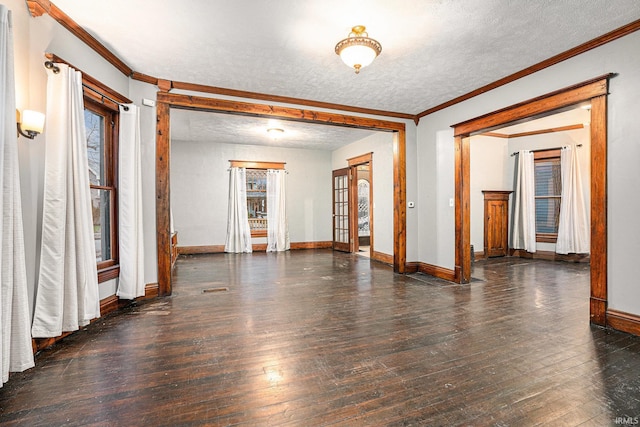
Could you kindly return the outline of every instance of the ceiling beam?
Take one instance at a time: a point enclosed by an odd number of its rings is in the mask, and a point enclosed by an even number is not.
[[[487,132],[479,134],[479,136],[488,136],[502,138],[515,138],[535,135],[566,131],[571,130],[580,129],[584,128],[584,124],[576,124],[564,126],[545,129],[541,129],[537,130],[518,133],[510,134],[495,132]]]
[[[303,110],[296,108],[281,106],[257,104],[232,100],[224,100],[205,97],[193,96],[163,92],[157,92],[157,102],[169,104],[174,107],[183,109],[217,111],[261,117],[277,117],[295,121],[314,122],[332,125],[388,131],[404,131],[406,125],[402,122],[394,122],[370,118],[350,116],[326,112],[309,110]]]

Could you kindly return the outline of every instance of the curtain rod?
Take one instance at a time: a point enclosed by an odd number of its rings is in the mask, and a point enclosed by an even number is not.
[[[565,147],[557,147],[555,148],[550,148],[534,150],[531,150],[532,153],[544,151],[548,151],[561,149]],[[509,156],[514,156],[518,154],[518,152],[514,152]],[[576,144],[575,147],[582,147],[583,144]]]
[[[102,98],[102,102],[104,103],[104,99],[108,100],[119,106],[123,107],[124,111],[129,111],[129,107],[126,105],[121,103],[102,93],[96,89],[87,85],[83,83],[82,86],[87,89],[90,90],[98,95]],[[45,61],[44,64],[45,68],[52,70],[53,74],[58,74],[60,71],[59,67],[55,65],[53,61]]]

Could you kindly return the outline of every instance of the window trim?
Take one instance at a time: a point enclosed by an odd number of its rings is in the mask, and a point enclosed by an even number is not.
[[[558,159],[556,160],[560,161],[561,149],[557,148],[538,150],[533,152],[534,156],[534,168],[535,170],[535,163]],[[542,233],[536,232],[536,242],[545,243],[557,243],[557,233]],[[559,198],[559,196],[534,196],[535,199],[542,198]]]
[[[109,190],[111,194],[110,228],[111,252],[108,260],[97,262],[98,276],[98,284],[120,277],[120,245],[118,239],[118,147],[120,124],[120,110],[118,105],[114,103],[99,97],[93,89],[83,86],[84,109],[88,110],[105,117],[104,136],[106,141],[110,142],[104,157],[106,173],[104,185],[89,185],[89,189],[104,190]],[[91,86],[97,86],[93,82]],[[83,76],[83,84],[85,80]]]

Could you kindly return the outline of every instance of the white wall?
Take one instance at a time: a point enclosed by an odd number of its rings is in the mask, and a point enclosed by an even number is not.
[[[484,247],[484,197],[483,190],[513,190],[511,181],[506,181],[505,169],[508,156],[508,139],[488,136],[475,136],[471,138],[470,147],[470,193],[471,243],[474,247],[474,252],[482,252]]]
[[[331,155],[330,151],[294,149],[249,145],[241,145],[210,142],[172,141],[171,154],[171,201],[175,229],[178,233],[178,246],[224,245],[226,237],[228,200],[229,160],[286,162],[287,178],[287,212],[291,242],[331,241]],[[254,239],[255,243],[266,242],[262,239]]]
[[[372,152],[372,159],[373,211],[373,245],[375,251],[390,255],[394,255],[393,229],[394,207],[393,192],[393,133],[387,132],[377,132],[373,135],[334,151],[331,155],[332,170],[348,167],[348,159]]]
[[[612,72],[618,73],[610,82],[610,94],[608,98],[608,292],[609,308],[640,315],[640,288],[635,284],[640,270],[636,259],[640,249],[640,239],[629,237],[640,235],[640,224],[637,220],[636,213],[640,207],[640,198],[628,192],[640,187],[640,170],[637,166],[637,160],[640,156],[640,123],[637,112],[637,101],[640,97],[640,48],[640,31],[627,36],[511,83],[422,118],[418,127],[418,142],[417,161],[421,167],[418,174],[418,185],[421,194],[420,205],[419,257],[421,261],[453,269],[454,253],[454,217],[433,215],[448,208],[433,203],[433,193],[438,184],[434,170],[438,165],[441,157],[452,158],[449,151],[453,152],[453,137],[449,138],[449,143],[444,153],[437,153],[439,131],[446,130],[452,125],[556,90]],[[433,242],[438,230],[447,230],[448,239]],[[438,262],[439,253],[450,254],[446,262]],[[449,173],[453,175],[454,166],[452,161],[449,165]],[[452,185],[448,190],[453,195],[454,189]]]

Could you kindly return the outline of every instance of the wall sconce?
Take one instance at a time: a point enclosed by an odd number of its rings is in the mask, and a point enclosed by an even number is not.
[[[21,119],[20,112],[16,110],[17,129],[19,134],[29,139],[34,139],[35,136],[43,132],[45,117],[46,116],[42,113],[30,110],[24,110]]]

